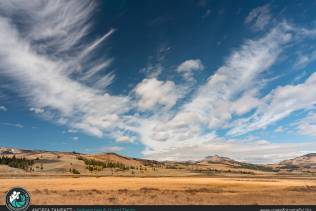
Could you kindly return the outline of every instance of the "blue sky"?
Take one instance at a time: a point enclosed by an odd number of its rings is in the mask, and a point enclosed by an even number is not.
[[[269,163],[316,151],[316,46],[316,1],[205,1],[201,0],[173,1],[38,1],[26,2],[5,0],[0,2],[0,145],[22,148],[68,151],[77,151],[86,153],[115,152],[130,156],[162,160],[197,160],[207,156],[216,154],[254,163]]]

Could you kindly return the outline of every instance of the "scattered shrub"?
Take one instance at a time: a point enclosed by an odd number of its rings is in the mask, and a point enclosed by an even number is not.
[[[72,169],[72,173],[75,174],[80,174],[80,171],[76,169]]]

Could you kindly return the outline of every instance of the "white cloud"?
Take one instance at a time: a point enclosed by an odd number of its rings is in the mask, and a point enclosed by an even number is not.
[[[42,108],[35,108],[31,107],[29,110],[37,114],[40,114],[45,112],[46,111]]]
[[[108,58],[93,60],[93,51],[113,33],[113,29],[100,38],[87,44],[82,44],[81,41],[86,35],[90,26],[89,20],[95,6],[93,2],[81,1],[34,1],[30,2],[16,1],[1,1],[0,12],[5,15],[0,16],[0,51],[1,73],[15,80],[14,89],[27,99],[32,111],[43,114],[44,118],[51,119],[66,125],[100,137],[104,135],[105,131],[119,129],[117,124],[121,121],[119,115],[129,110],[129,97],[111,96],[104,90],[99,89],[102,85],[106,86],[111,82],[113,77],[105,77],[95,81],[99,88],[90,87],[81,81],[75,80],[76,76],[80,79],[91,78],[99,69],[106,68]],[[24,27],[19,24],[15,25],[15,19],[18,15],[22,21]]]
[[[165,155],[161,158],[170,158],[176,159],[190,158],[181,150],[194,148],[198,149],[209,146],[209,149],[218,145],[220,147],[230,145],[224,140],[216,142],[217,137],[214,130],[223,125],[230,120],[233,114],[241,115],[258,106],[258,100],[255,96],[256,92],[251,90],[256,90],[257,84],[254,82],[259,75],[270,67],[276,60],[281,51],[282,47],[291,40],[291,35],[287,30],[287,24],[280,24],[265,36],[257,40],[248,40],[242,45],[240,49],[232,53],[223,66],[218,69],[215,74],[209,77],[208,81],[192,94],[192,99],[188,100],[176,113],[158,114],[145,119],[137,119],[140,126],[137,131],[140,135],[140,140],[146,147],[144,153],[146,157],[160,157],[154,155]],[[229,149],[233,152],[237,149],[238,143]],[[208,154],[212,153],[215,150],[209,150]],[[244,144],[240,142],[240,148]],[[245,105],[244,109],[241,104]]]
[[[242,115],[250,111],[255,108],[260,104],[260,100],[254,96],[256,94],[252,92],[248,92],[246,93],[238,99],[236,101],[232,102],[231,109],[232,113],[234,113],[238,115]]]
[[[316,113],[314,112],[309,112],[305,117],[296,123],[297,127],[299,133],[305,135],[316,136]]]
[[[265,5],[256,8],[250,11],[250,12],[246,18],[245,21],[246,24],[250,25],[253,30],[258,31],[263,30],[269,23],[271,19],[270,5]]]
[[[172,48],[164,43],[162,44],[160,44],[156,51],[155,56],[150,56],[148,59],[148,63],[145,67],[140,70],[140,74],[141,73],[145,74],[145,77],[148,78],[158,78],[160,74],[161,75],[165,68],[164,63],[165,60],[171,49]]]
[[[302,68],[306,67],[309,64],[315,61],[316,61],[316,51],[314,51],[309,54],[299,54],[299,55],[296,62],[295,61],[294,67],[297,68]]]
[[[74,129],[68,129],[67,132],[70,133],[77,133],[78,131]]]
[[[0,111],[7,111],[8,109],[4,106],[0,106]]]
[[[163,69],[162,65],[158,63],[154,65],[150,64],[146,67],[141,69],[140,71],[141,73],[145,73],[147,78],[156,78],[162,73]]]
[[[145,79],[136,86],[134,91],[138,99],[138,106],[140,110],[151,110],[157,107],[158,106],[163,106],[167,109],[169,109],[173,107],[181,96],[181,92],[174,82],[170,81],[160,81],[155,78],[150,78],[152,79]]]
[[[95,75],[101,70],[105,68],[109,67],[112,61],[113,60],[108,60],[104,62],[95,66],[88,71],[86,72],[85,73],[85,74],[79,79],[84,81],[89,79]]]
[[[183,74],[183,77],[188,80],[193,80],[193,77],[194,71],[199,71],[204,69],[204,67],[201,61],[202,60],[196,59],[189,59],[191,60],[187,60],[180,64],[177,68],[177,72]]]
[[[24,128],[24,125],[17,123],[13,123],[4,122],[0,123],[1,124],[5,126],[13,127],[20,128]]]
[[[83,59],[96,49],[100,44],[112,35],[115,31],[114,29],[110,29],[107,33],[89,45],[81,52],[80,53],[78,58],[81,59]],[[104,67],[108,66],[111,62],[111,60],[109,60],[104,63],[104,62],[100,64],[101,66],[104,65]],[[91,74],[90,71],[87,73]]]
[[[118,142],[130,142],[130,138],[127,136],[119,136],[117,139]]]
[[[76,136],[71,139],[75,140],[79,140],[79,137]]]
[[[281,126],[280,126],[276,128],[275,131],[276,132],[280,133],[284,132],[284,128]]]
[[[305,82],[300,84],[294,85],[288,85],[279,87],[273,90],[267,95],[261,99],[262,102],[255,113],[249,118],[240,120],[238,121],[243,121],[243,124],[239,124],[235,127],[232,128],[229,132],[230,135],[240,135],[252,131],[267,127],[267,126],[280,120],[286,117],[295,111],[303,109],[311,109],[316,103],[316,95],[312,92],[306,90],[316,90],[316,73],[313,73]]]
[[[23,30],[23,34],[26,40],[37,42],[43,42],[43,46],[42,44],[34,46],[38,52],[47,52],[51,50],[51,53],[58,54],[72,51],[77,46],[81,39],[87,34],[90,27],[89,19],[91,16],[96,3],[84,1],[83,0],[62,2],[60,1],[46,1],[36,0],[31,2],[27,1],[12,0],[12,1],[5,0],[0,2],[1,13],[5,17],[11,19],[14,17],[18,18],[25,28]]]
[[[257,105],[257,101],[253,94],[254,93],[246,93],[251,89],[255,90],[258,86],[255,82],[260,73],[261,73],[268,69],[276,60],[281,51],[281,46],[291,41],[291,34],[287,30],[287,24],[280,24],[264,37],[255,41],[249,40],[244,43],[239,50],[232,53],[223,66],[218,69],[215,74],[210,77],[205,85],[202,85],[194,95],[192,101],[184,106],[183,112],[189,113],[187,112],[193,113],[200,122],[207,125],[210,128],[216,128],[222,125],[227,121],[231,119],[232,113],[241,113],[246,112]],[[245,110],[241,110],[238,100],[238,96],[244,96],[239,100],[243,101],[247,101],[248,105]]]

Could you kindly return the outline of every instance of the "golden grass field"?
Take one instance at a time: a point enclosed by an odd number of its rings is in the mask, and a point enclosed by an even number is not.
[[[38,178],[4,178],[0,179],[0,197],[3,198],[5,193],[12,187],[19,186],[26,188],[31,194],[31,204],[64,205],[62,204],[80,205],[113,205],[117,204],[128,205],[173,205],[206,204],[210,205],[231,204],[271,204],[275,205],[280,204],[301,204],[316,205],[316,178],[233,178],[208,178],[186,177],[158,177],[154,178],[148,177],[144,178],[138,177],[80,177],[76,178],[70,177],[48,178],[40,177]]]

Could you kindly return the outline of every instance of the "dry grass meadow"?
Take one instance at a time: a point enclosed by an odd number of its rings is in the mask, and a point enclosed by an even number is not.
[[[80,177],[76,178],[70,177],[48,178],[38,177],[40,178],[0,178],[0,197],[2,198],[8,189],[15,186],[20,186],[25,188],[30,192],[32,199],[32,204],[37,204],[60,205],[67,204],[80,205],[107,205],[111,204],[132,205],[178,205],[183,204],[187,205],[192,204],[214,204],[218,205],[223,204],[236,204],[240,205],[245,204],[303,204],[316,205],[316,178],[209,178],[185,177],[160,177],[156,178],[146,177]]]

